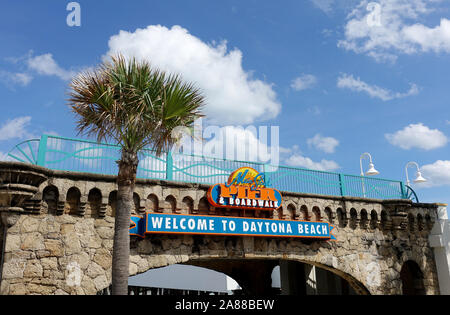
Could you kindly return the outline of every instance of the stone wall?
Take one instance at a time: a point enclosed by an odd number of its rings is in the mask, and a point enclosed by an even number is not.
[[[413,204],[409,201],[399,200],[388,201],[299,194],[283,192],[284,203],[283,208],[272,213],[247,210],[238,213],[210,207],[205,198],[208,186],[203,185],[150,180],[139,180],[136,187],[134,214],[141,214],[150,211],[209,215],[267,217],[279,219],[325,221],[335,224],[336,242],[315,241],[302,239],[224,236],[156,235],[142,239],[131,237],[130,275],[142,273],[150,269],[180,263],[206,266],[226,273],[242,284],[246,282],[245,276],[226,267],[232,264],[248,265],[258,261],[292,260],[312,264],[331,271],[346,279],[359,294],[402,294],[401,270],[406,261],[415,261],[423,274],[424,291],[428,294],[439,294],[434,257],[428,242],[428,235],[436,218],[436,206],[432,204]],[[111,281],[111,266],[116,186],[114,177],[88,174],[78,174],[33,168],[32,172],[44,172],[47,179],[40,184],[37,191],[32,198],[23,203],[21,212],[17,207],[10,211],[2,210],[2,222],[8,229],[3,259],[1,294],[93,294],[109,286]]]

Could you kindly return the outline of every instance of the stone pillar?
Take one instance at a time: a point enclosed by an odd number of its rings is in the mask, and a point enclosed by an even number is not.
[[[64,213],[65,205],[65,201],[63,200],[59,200],[57,203],[57,207],[56,214],[59,215],[63,215]]]
[[[450,295],[450,221],[448,220],[447,205],[443,204],[438,204],[437,215],[438,217],[429,235],[429,242],[433,250],[435,258],[438,277],[440,292],[443,295]]]
[[[0,221],[0,288],[1,286],[3,269],[4,257],[6,241],[7,232],[7,228],[3,223],[1,219]],[[0,291],[1,293],[1,289]]]
[[[0,292],[2,292],[2,285],[1,287],[3,276],[3,271],[4,259],[5,249],[7,238],[8,232],[8,228],[14,225],[20,217],[20,215],[19,214],[4,212],[0,212]]]

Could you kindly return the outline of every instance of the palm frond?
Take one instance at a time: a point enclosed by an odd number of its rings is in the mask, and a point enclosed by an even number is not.
[[[192,127],[196,119],[203,117],[202,110],[204,103],[204,98],[200,90],[191,83],[184,82],[179,75],[172,75],[153,67],[147,62],[134,59],[127,60],[122,55],[112,56],[111,62],[105,62],[94,70],[86,71],[74,78],[70,84],[70,90],[68,102],[71,109],[77,117],[77,129],[79,133],[97,137],[97,141],[104,141],[113,140],[125,150],[136,153],[146,146],[154,150],[159,154],[169,149],[176,141],[171,134],[178,127]]]

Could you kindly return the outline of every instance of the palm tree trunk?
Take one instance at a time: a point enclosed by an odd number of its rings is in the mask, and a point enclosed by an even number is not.
[[[115,225],[112,264],[112,295],[128,295],[129,264],[130,244],[129,228],[130,226],[130,215],[133,204],[133,196],[137,169],[138,161],[137,154],[123,150],[121,160],[117,162],[119,166],[119,172],[117,180],[118,187],[116,213],[115,216]]]

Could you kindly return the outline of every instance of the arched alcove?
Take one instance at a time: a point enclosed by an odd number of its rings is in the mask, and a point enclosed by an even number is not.
[[[312,210],[313,214],[313,221],[320,222],[318,221],[322,221],[322,217],[321,212],[319,207],[315,206],[314,206]]]
[[[310,219],[309,212],[308,214],[308,209],[306,205],[302,205],[300,209],[300,220],[307,221],[311,220]]]
[[[102,195],[100,190],[96,188],[94,188],[89,191],[88,197],[89,209],[88,213],[85,215],[97,218],[99,217],[102,200]]]
[[[151,194],[147,196],[146,203],[146,211],[149,212],[158,212],[160,211],[159,206],[159,202],[158,198],[155,194]]]
[[[326,207],[324,211],[325,213],[326,218],[329,223],[333,223],[334,219],[333,221],[333,213],[330,207]]]
[[[140,197],[135,191],[133,194],[133,206],[134,206],[131,212],[133,213],[131,214],[139,214],[140,212]]]
[[[293,204],[289,204],[287,208],[287,213],[289,216],[289,220],[295,220],[296,218],[296,209],[294,205]]]
[[[47,213],[55,215],[57,211],[57,205],[59,198],[59,192],[56,186],[50,185],[45,188],[43,192],[43,200],[44,204],[47,208]]]
[[[180,210],[184,211],[189,214],[193,214],[194,204],[194,202],[192,198],[187,196],[182,199],[182,207],[184,207]]]
[[[176,198],[171,195],[170,195],[166,197],[165,200],[164,212],[167,213],[175,213],[177,212],[176,203]]]
[[[111,192],[110,193],[108,197],[108,212],[107,214],[111,215],[113,218],[115,215],[117,203],[117,192],[116,190]]]
[[[71,187],[68,191],[67,193],[66,200],[66,208],[65,212],[72,215],[78,215],[79,213],[80,202],[81,194],[79,189],[75,187]]]
[[[350,210],[350,223],[349,225],[351,229],[356,229],[357,225],[357,219],[358,217],[356,209],[352,208]]]
[[[370,216],[370,228],[374,230],[375,229],[378,227],[378,215],[376,211],[374,210],[372,210]]]
[[[360,228],[362,229],[366,229],[369,220],[368,219],[368,214],[366,210],[364,209],[362,209],[360,213]]]
[[[204,197],[200,199],[198,206],[198,214],[201,215],[207,215],[209,214],[210,206],[208,201],[206,197]]]
[[[403,265],[400,273],[400,277],[402,282],[402,291],[403,295],[424,295],[425,293],[423,274],[420,268],[417,263],[411,260],[407,260]]]
[[[336,211],[337,219],[338,221],[338,225],[341,229],[342,228],[346,227],[347,221],[346,213],[342,208],[338,208]]]

